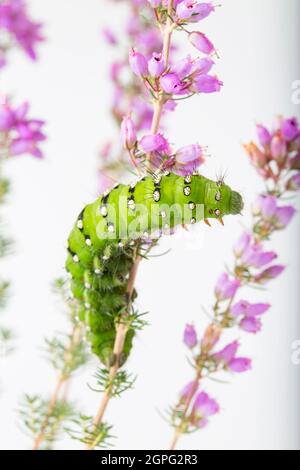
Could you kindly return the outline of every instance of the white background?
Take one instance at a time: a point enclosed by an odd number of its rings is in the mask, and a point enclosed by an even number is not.
[[[207,320],[200,307],[212,305],[214,282],[226,263],[231,261],[231,247],[242,226],[247,224],[250,201],[261,186],[240,145],[253,138],[255,120],[271,125],[274,114],[299,114],[299,108],[291,103],[291,83],[299,77],[299,0],[224,0],[217,13],[203,23],[203,31],[209,35],[217,46],[221,58],[216,68],[225,85],[221,94],[199,97],[183,102],[168,122],[168,136],[177,145],[198,142],[208,146],[211,156],[204,169],[206,175],[213,177],[221,170],[227,170],[227,182],[243,193],[247,205],[244,218],[227,218],[225,228],[214,225],[213,230],[203,226],[195,228],[198,239],[197,248],[178,237],[173,240],[171,254],[142,263],[137,280],[140,311],[149,311],[151,324],[137,338],[128,369],[139,376],[134,388],[110,404],[106,419],[114,425],[115,449],[152,449],[168,448],[172,430],[159,414],[176,401],[178,392],[193,374],[186,360],[186,351],[182,344],[182,332],[186,321],[193,321],[202,332]],[[108,113],[111,89],[107,71],[112,52],[103,43],[100,33],[101,26],[109,24],[118,32],[126,13],[124,7],[102,0],[33,0],[28,2],[35,17],[46,22],[47,42],[40,47],[40,61],[33,65],[16,52],[1,79],[1,92],[10,91],[17,102],[28,99],[32,105],[31,114],[46,119],[48,139],[44,162],[25,157],[7,163],[6,170],[12,182],[12,191],[5,215],[8,229],[15,238],[15,254],[2,264],[3,275],[13,281],[12,294],[4,319],[17,333],[17,352],[1,362],[1,449],[27,449],[31,441],[18,430],[16,407],[24,392],[47,394],[53,389],[55,377],[51,368],[42,358],[43,338],[68,327],[61,308],[50,287],[52,280],[63,272],[65,253],[64,244],[75,217],[82,205],[95,198],[97,182],[97,151],[107,138],[116,136],[116,131]],[[271,246],[280,252],[280,259],[289,269],[265,292],[250,291],[244,294],[251,300],[269,301],[274,305],[265,319],[261,335],[241,337],[243,355],[253,356],[253,372],[230,378],[227,384],[208,382],[205,389],[220,402],[221,412],[205,430],[181,439],[179,447],[189,449],[299,449],[299,366],[293,365],[291,359],[293,341],[300,338],[299,323],[299,217],[286,231],[275,236]],[[100,397],[86,387],[95,370],[96,361],[74,380],[71,393],[84,412],[94,414]],[[79,448],[77,443],[68,440],[60,442],[60,448]],[[159,250],[163,252],[170,242],[164,239]]]

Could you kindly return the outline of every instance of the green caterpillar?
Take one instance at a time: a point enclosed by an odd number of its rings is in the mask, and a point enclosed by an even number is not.
[[[129,300],[127,291],[128,277],[134,262],[137,250],[142,246],[145,237],[153,236],[157,238],[162,231],[171,229],[180,224],[194,224],[202,220],[208,221],[209,218],[219,219],[228,214],[239,214],[244,206],[239,193],[233,191],[222,181],[214,182],[199,174],[184,177],[171,173],[165,172],[162,174],[145,177],[131,185],[120,184],[102,195],[82,210],[68,239],[68,253],[66,267],[71,277],[71,289],[74,296],[78,301],[81,320],[85,321],[88,327],[88,337],[93,351],[107,367],[113,363],[113,349],[115,337],[115,323],[128,308],[137,295],[134,290]],[[128,357],[131,348],[134,331],[129,329],[124,346],[122,362]]]

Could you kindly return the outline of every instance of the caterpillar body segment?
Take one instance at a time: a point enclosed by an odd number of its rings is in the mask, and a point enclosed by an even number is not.
[[[128,298],[127,290],[129,274],[132,268],[137,254],[143,247],[143,240],[154,234],[158,238],[162,230],[171,229],[180,224],[194,224],[202,220],[213,218],[221,220],[228,214],[239,214],[243,208],[242,197],[222,182],[214,182],[198,174],[182,177],[170,172],[152,177],[147,176],[131,185],[120,184],[102,195],[82,210],[72,230],[68,240],[68,256],[66,262],[66,268],[71,277],[71,289],[80,306],[80,317],[88,326],[88,337],[93,351],[107,367],[113,363],[113,349],[116,331],[115,324],[123,313],[128,309],[137,294],[134,290],[132,298]],[[125,342],[122,361],[126,360],[130,351],[134,334],[133,330],[129,329]]]

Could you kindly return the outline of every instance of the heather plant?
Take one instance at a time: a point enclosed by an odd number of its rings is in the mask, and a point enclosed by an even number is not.
[[[234,258],[231,267],[221,274],[215,286],[214,293],[215,301],[210,310],[211,321],[203,334],[199,334],[191,323],[185,326],[183,340],[190,353],[190,362],[194,369],[193,378],[182,390],[177,404],[170,410],[171,424],[174,429],[174,434],[171,445],[171,449],[175,448],[181,436],[206,426],[210,417],[219,412],[219,403],[206,392],[206,379],[213,377],[222,378],[227,374],[243,373],[252,368],[252,359],[239,354],[241,343],[237,340],[226,344],[226,332],[233,329],[249,334],[256,334],[262,329],[263,317],[272,307],[263,297],[261,302],[255,303],[251,302],[251,289],[266,286],[280,275],[286,267],[277,263],[278,254],[268,246],[271,239],[277,231],[282,231],[289,225],[296,213],[295,204],[285,204],[285,200],[296,195],[300,188],[300,128],[296,118],[286,119],[280,118],[272,131],[261,125],[257,125],[258,143],[252,142],[244,146],[247,154],[262,181],[264,189],[254,202],[252,208],[252,223],[248,230],[244,231],[235,243],[233,251]]]
[[[87,450],[105,445],[110,431],[110,426],[102,420],[111,397],[118,396],[132,385],[132,377],[121,368],[129,354],[136,331],[144,327],[146,322],[142,314],[136,311],[134,300],[137,294],[134,285],[140,260],[147,258],[149,252],[163,233],[171,234],[178,224],[195,223],[203,219],[207,224],[209,218],[214,218],[223,223],[222,217],[229,213],[238,214],[242,207],[242,199],[221,181],[213,182],[198,174],[197,169],[205,160],[205,149],[196,142],[174,150],[163,130],[162,117],[175,110],[178,103],[197,94],[219,92],[223,83],[211,73],[216,55],[214,46],[204,34],[190,27],[210,15],[216,9],[210,4],[204,4],[189,15],[179,7],[179,2],[160,2],[154,5],[150,2],[133,0],[131,4],[131,18],[127,25],[130,49],[126,59],[112,64],[111,75],[114,85],[113,115],[121,129],[122,153],[118,151],[116,158],[112,155],[110,143],[106,143],[102,151],[105,161],[102,173],[105,177],[100,182],[101,191],[108,186],[107,172],[130,165],[137,178],[145,177],[138,182],[141,202],[149,199],[149,205],[160,208],[157,223],[148,227],[148,223],[144,221],[134,237],[130,225],[126,237],[121,236],[122,229],[116,220],[111,219],[111,210],[121,211],[121,199],[116,199],[115,208],[112,202],[112,192],[108,189],[93,205],[82,210],[68,241],[68,257],[66,266],[71,276],[71,288],[77,312],[75,323],[81,333],[86,335],[94,353],[99,357],[102,363],[96,375],[97,389],[103,392],[100,406],[95,418],[81,415],[74,420],[75,429],[69,428],[70,435],[86,444]],[[162,188],[163,184],[171,190],[182,185],[182,192],[178,203],[187,206],[187,217],[168,218],[161,206],[164,202]],[[175,31],[188,39],[197,56],[176,58],[172,38]],[[131,197],[125,197],[125,213],[129,212],[135,220],[138,207],[137,186],[135,182],[123,190]],[[197,191],[203,194],[207,187],[211,187],[211,196],[205,207],[198,211],[198,205],[203,207],[203,198],[193,200]],[[112,46],[118,45],[119,37],[106,27],[104,36]],[[42,428],[35,441],[34,449],[46,442],[46,435]],[[129,67],[131,73],[125,82],[121,72]],[[96,219],[87,220],[89,212],[95,213]],[[101,232],[100,218],[105,227]],[[124,185],[118,185],[115,190],[120,190]],[[58,382],[59,393],[62,388]]]

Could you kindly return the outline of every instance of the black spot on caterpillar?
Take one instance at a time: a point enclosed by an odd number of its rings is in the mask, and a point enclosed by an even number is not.
[[[79,303],[80,319],[89,326],[87,335],[93,351],[107,367],[113,362],[113,349],[115,337],[115,323],[128,308],[137,295],[134,290],[131,300],[128,298],[127,289],[128,277],[134,262],[137,248],[143,244],[143,238],[153,235],[156,239],[163,230],[170,229],[180,224],[193,224],[209,218],[220,219],[229,214],[239,214],[243,207],[242,197],[222,182],[214,182],[198,174],[182,177],[172,173],[162,175],[148,176],[132,185],[120,184],[108,192],[102,195],[94,202],[88,205],[82,210],[68,239],[68,253],[66,267],[71,276],[71,291]],[[123,362],[128,358],[134,334],[133,330],[129,328],[124,345]]]

